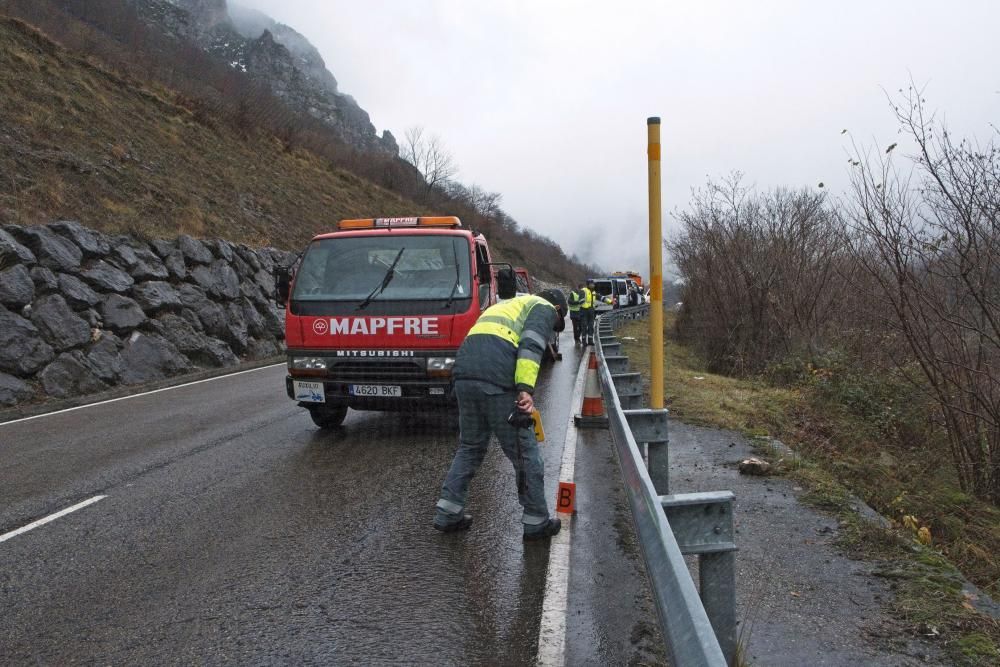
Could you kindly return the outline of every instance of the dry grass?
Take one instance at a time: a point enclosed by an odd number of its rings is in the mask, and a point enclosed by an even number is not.
[[[222,123],[199,124],[188,110],[169,102],[169,92],[149,90],[115,76],[65,52],[16,21],[0,19],[0,128],[0,223],[35,224],[68,217],[109,232],[137,232],[153,237],[186,233],[294,248],[344,217],[425,213],[419,206],[350,173],[329,167],[329,163],[306,151],[287,152],[271,135],[257,134],[243,140]]]

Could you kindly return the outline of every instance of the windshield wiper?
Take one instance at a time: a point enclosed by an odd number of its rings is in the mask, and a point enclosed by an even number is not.
[[[384,291],[395,275],[395,269],[406,247],[402,247],[391,264],[379,285],[377,285],[357,307],[358,310],[363,309],[368,306],[371,301],[383,291]]]
[[[453,302],[455,293],[461,281],[457,247],[457,241],[453,240],[453,245],[454,261],[456,272],[455,282],[452,288],[447,301],[443,307],[444,309],[448,309]]]

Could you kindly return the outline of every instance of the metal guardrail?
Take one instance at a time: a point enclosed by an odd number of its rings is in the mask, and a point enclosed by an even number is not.
[[[735,550],[731,491],[669,495],[667,410],[640,409],[642,386],[640,373],[630,373],[628,361],[613,333],[623,320],[647,316],[649,304],[603,312],[598,321],[597,349],[600,380],[611,431],[618,454],[628,496],[671,661],[675,667],[703,666],[722,667],[732,664],[736,655],[735,582]],[[683,555],[698,554],[700,593],[696,588]],[[646,445],[645,459],[640,444]]]

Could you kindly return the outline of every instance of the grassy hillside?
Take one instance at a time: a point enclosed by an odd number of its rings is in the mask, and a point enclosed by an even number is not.
[[[174,103],[170,93],[129,82],[64,50],[25,24],[0,16],[0,154],[0,222],[30,225],[68,217],[105,231],[141,233],[150,236],[171,236],[179,233],[295,248],[343,217],[423,213],[430,212],[305,150],[287,151],[281,141],[263,132],[240,137],[229,125],[196,115]]]

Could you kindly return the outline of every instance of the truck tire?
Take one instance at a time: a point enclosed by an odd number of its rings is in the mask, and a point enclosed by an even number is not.
[[[322,429],[332,429],[341,425],[345,419],[348,409],[347,405],[340,405],[336,406],[316,406],[308,408],[309,413],[312,420],[316,426]]]

